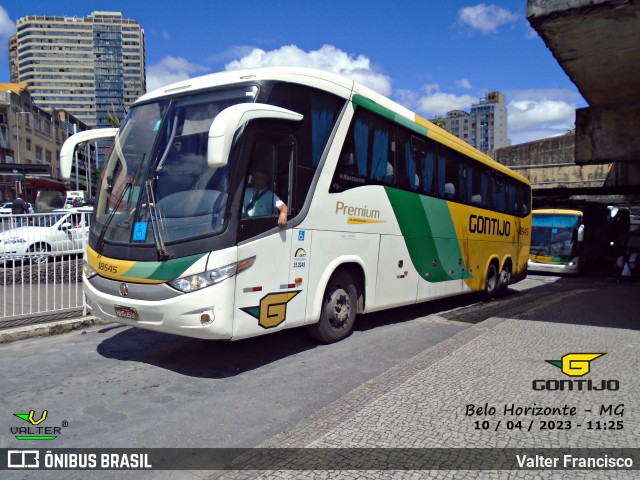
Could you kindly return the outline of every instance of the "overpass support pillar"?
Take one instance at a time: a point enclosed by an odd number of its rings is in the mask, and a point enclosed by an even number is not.
[[[620,162],[631,162],[635,165],[640,163],[640,102],[624,104],[615,104],[599,106],[593,106],[576,110],[575,163],[582,164]]]

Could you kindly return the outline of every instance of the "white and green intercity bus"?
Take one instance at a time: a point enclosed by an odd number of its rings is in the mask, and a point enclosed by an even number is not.
[[[526,178],[510,170],[435,125],[369,89],[340,76],[314,70],[294,68],[265,68],[218,73],[184,81],[144,94],[133,105],[119,128],[85,131],[68,138],[61,151],[62,176],[70,177],[74,147],[87,141],[114,140],[102,172],[85,258],[83,281],[87,304],[93,315],[141,328],[200,338],[234,340],[305,325],[319,341],[334,342],[350,335],[356,315],[468,292],[483,292],[491,298],[526,276],[531,224],[531,187]]]

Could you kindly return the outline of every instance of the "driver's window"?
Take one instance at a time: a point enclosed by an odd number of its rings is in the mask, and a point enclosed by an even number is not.
[[[291,194],[291,176],[294,147],[289,136],[285,141],[280,137],[275,138],[269,135],[259,136],[252,150],[244,184],[240,214],[241,218],[238,240],[242,240],[253,237],[278,226],[278,215],[283,205],[289,206]]]
[[[257,145],[254,150],[249,168],[243,196],[242,211],[243,218],[248,218],[272,217],[277,213],[279,204],[283,202],[275,192],[276,166],[273,149],[268,146]]]

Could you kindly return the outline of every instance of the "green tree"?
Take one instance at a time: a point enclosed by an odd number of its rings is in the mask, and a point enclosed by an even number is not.
[[[121,121],[120,116],[119,118],[118,113],[113,103],[111,103],[111,108],[107,112],[107,116],[109,123],[112,127],[119,128]],[[126,113],[126,108],[125,110],[125,115]]]

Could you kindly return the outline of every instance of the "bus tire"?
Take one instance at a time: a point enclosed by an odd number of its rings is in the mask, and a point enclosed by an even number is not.
[[[497,269],[494,263],[491,263],[488,268],[486,277],[485,282],[485,287],[483,292],[483,296],[485,300],[489,300],[494,299],[497,293],[499,277],[498,276]]]
[[[511,270],[509,266],[505,265],[501,271],[498,280],[496,295],[500,297],[506,295],[508,290],[509,285],[511,280]]]
[[[345,271],[338,271],[332,275],[329,281],[324,294],[321,313],[319,322],[308,327],[309,334],[315,339],[324,343],[332,343],[343,339],[350,335],[354,324],[357,310],[357,290],[351,275]]]

